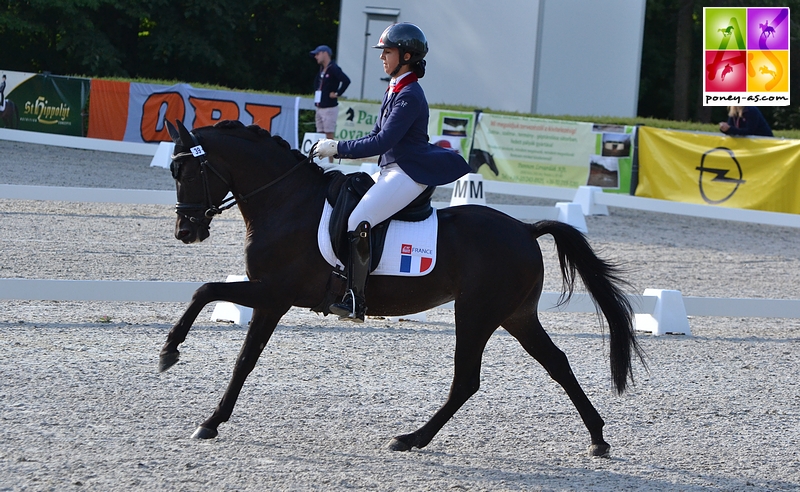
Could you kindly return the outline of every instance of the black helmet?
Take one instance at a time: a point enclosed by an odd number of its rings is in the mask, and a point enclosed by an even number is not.
[[[406,64],[413,65],[422,60],[426,55],[428,51],[428,46],[426,38],[421,29],[415,25],[410,23],[400,23],[391,25],[384,30],[377,44],[373,48],[398,48],[400,57],[400,65]],[[407,61],[403,60],[405,53],[410,53],[412,57]]]

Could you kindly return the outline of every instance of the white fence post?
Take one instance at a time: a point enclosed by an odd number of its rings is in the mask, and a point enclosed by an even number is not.
[[[172,159],[172,155],[174,152],[174,148],[175,144],[172,142],[160,142],[151,161],[150,167],[160,167],[169,169]]]
[[[557,202],[555,206],[558,210],[558,221],[571,225],[586,235],[588,233],[588,229],[582,209],[580,205],[576,203],[564,202]]]
[[[653,296],[657,298],[655,307],[652,314],[635,314],[635,331],[649,332],[657,336],[667,334],[681,334],[691,336],[691,331],[689,326],[688,319],[681,292],[676,290],[650,289],[645,289],[644,296]]]
[[[580,186],[576,192],[572,202],[580,205],[584,215],[609,215],[608,206],[596,203],[595,198],[595,193],[603,193],[602,188],[595,186]]]

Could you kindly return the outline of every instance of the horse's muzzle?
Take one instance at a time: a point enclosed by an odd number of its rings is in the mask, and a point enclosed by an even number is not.
[[[209,226],[210,224],[210,219],[202,218],[204,219],[189,218],[180,214],[176,220],[175,233],[175,238],[187,244],[201,242],[210,236]]]

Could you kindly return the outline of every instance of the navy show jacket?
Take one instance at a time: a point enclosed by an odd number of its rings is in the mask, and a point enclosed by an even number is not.
[[[338,142],[337,152],[340,158],[354,159],[379,156],[378,164],[382,166],[395,163],[415,182],[430,186],[437,186],[452,182],[471,171],[469,166],[462,156],[451,150],[435,146],[429,142],[428,132],[429,108],[423,91],[414,74],[409,74],[405,78],[414,77],[407,85],[399,84],[402,88],[397,92],[390,90],[386,92],[382,103],[378,120],[372,131],[360,139]]]
[[[727,122],[730,127],[726,133],[727,135],[744,136],[748,135],[774,137],[773,133],[761,111],[756,107],[746,106],[744,108],[742,118],[729,117]]]

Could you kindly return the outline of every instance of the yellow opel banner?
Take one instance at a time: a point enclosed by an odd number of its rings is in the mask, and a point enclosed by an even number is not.
[[[734,137],[649,128],[645,126],[638,129],[639,180],[635,196],[646,197],[691,203],[717,205],[726,207],[800,214],[800,140],[745,137]]]

